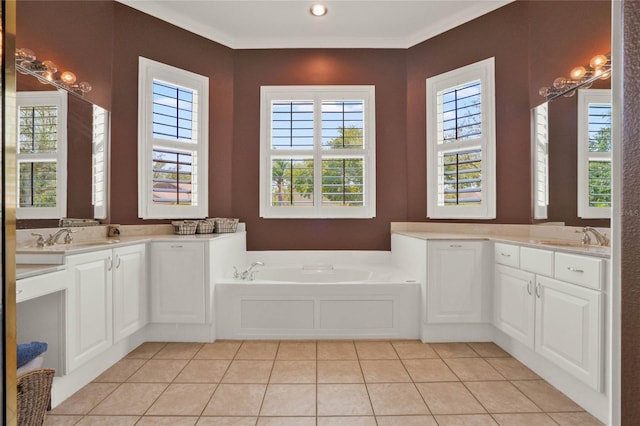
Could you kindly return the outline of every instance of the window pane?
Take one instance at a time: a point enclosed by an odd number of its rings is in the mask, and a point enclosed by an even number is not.
[[[193,130],[195,126],[194,106],[196,93],[192,90],[161,82],[154,80],[153,85],[153,136],[157,138],[181,141],[192,141],[193,137]]]
[[[589,207],[611,207],[611,161],[589,161]]]
[[[56,106],[21,106],[19,109],[19,128],[18,153],[55,153],[57,149],[57,132],[58,110]]]
[[[56,168],[56,162],[19,162],[19,207],[56,207],[56,185],[57,181]]]
[[[481,82],[478,80],[463,85],[448,89],[438,93],[441,111],[438,115],[438,143],[441,144],[459,140],[466,140],[479,138],[481,135]]]
[[[463,205],[471,205],[480,204],[482,200],[481,177],[482,157],[480,148],[464,151],[440,154],[439,168],[441,169],[439,174],[442,176],[441,195],[441,200],[440,205],[448,206]]]
[[[322,101],[322,146],[326,149],[362,149],[364,146],[363,132],[364,126],[364,101]]]
[[[301,159],[272,159],[271,166],[271,206],[313,206],[314,190],[314,163],[312,158],[303,158]]]
[[[158,149],[153,149],[153,178],[152,201],[155,204],[172,205],[193,205],[192,198],[192,175],[193,171],[192,162],[193,154],[189,153],[171,151]]]
[[[326,159],[322,160],[322,205],[333,206],[356,206],[360,207],[364,205],[364,159],[360,158],[350,158],[346,159]]]
[[[589,152],[611,152],[611,104],[603,104],[589,103],[588,108],[588,121],[589,143]]]
[[[271,149],[312,149],[314,145],[313,137],[314,113],[313,101],[306,101],[276,101],[272,102],[271,115]]]

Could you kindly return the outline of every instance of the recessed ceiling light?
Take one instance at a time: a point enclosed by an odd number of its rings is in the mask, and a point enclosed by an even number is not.
[[[310,13],[314,16],[318,17],[323,16],[327,13],[328,9],[324,5],[320,4],[314,4],[310,9]]]

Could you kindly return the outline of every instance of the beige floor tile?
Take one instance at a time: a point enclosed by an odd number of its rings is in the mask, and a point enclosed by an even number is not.
[[[252,383],[256,384],[261,383],[268,383],[271,370],[273,365],[273,361],[241,360],[233,360],[222,379],[222,383]]]
[[[115,390],[103,401],[94,408],[90,413],[92,415],[143,415],[147,410],[165,389],[168,384],[146,383],[124,383]]]
[[[373,415],[373,413],[365,385],[361,384],[317,384],[317,416],[344,416]]]
[[[338,416],[334,417],[317,417],[317,425],[320,426],[376,426],[376,421],[374,416],[357,416],[341,417]]]
[[[510,354],[505,351],[493,342],[472,342],[467,344],[482,357],[510,357]]]
[[[360,366],[359,361],[317,361],[317,379],[318,383],[364,383],[364,380]]]
[[[488,362],[481,358],[452,358],[450,359],[444,359],[444,361],[449,367],[458,377],[461,381],[479,381],[483,380],[487,381],[492,380],[505,380],[503,376],[488,363]]]
[[[413,383],[390,383],[388,384],[368,384],[367,387],[375,415],[377,416],[390,415],[412,415],[431,414]]]
[[[269,384],[267,388],[260,413],[260,416],[315,416],[316,412],[316,388],[314,384]]]
[[[493,381],[489,382],[466,382],[465,385],[490,413],[532,413],[541,411],[537,406],[513,385],[509,382],[505,381]]]
[[[136,424],[136,426],[194,426],[198,420],[198,417],[174,416],[143,416]]]
[[[392,343],[397,353],[401,359],[415,359],[434,358],[438,358],[438,354],[434,351],[430,344],[423,343],[418,341],[405,342],[401,341],[396,341]]]
[[[197,423],[197,426],[256,426],[257,417],[200,417]]]
[[[512,381],[515,386],[544,411],[549,412],[575,412],[584,411],[583,409],[557,389],[548,383],[542,380],[533,380],[529,381]]]
[[[269,381],[271,383],[316,383],[316,361],[312,360],[300,361],[281,361],[275,360]]]
[[[209,401],[216,387],[216,384],[171,384],[153,404],[145,414],[161,416],[199,416]]]
[[[194,357],[194,359],[233,359],[235,356],[242,343],[241,341],[215,341],[217,342],[204,344]]]
[[[150,359],[162,349],[168,343],[162,342],[145,342],[129,353],[126,358]]]
[[[198,351],[202,348],[203,344],[201,343],[179,342],[171,342],[161,349],[153,358],[156,359],[169,359],[173,360],[192,359]]]
[[[145,359],[133,359],[123,358],[96,378],[93,382],[105,382],[120,383],[125,381],[147,362]]]
[[[87,416],[81,420],[77,424],[77,426],[131,426],[135,425],[139,418],[139,416]]]
[[[231,362],[230,360],[220,360],[198,359],[190,360],[184,368],[175,379],[174,382],[179,383],[219,383],[227,370]]]
[[[432,343],[431,346],[441,358],[458,358],[477,357],[479,356],[468,344],[464,343]]]
[[[439,426],[433,416],[427,415],[421,416],[377,416],[376,418],[378,426]]]
[[[356,341],[355,344],[358,357],[361,360],[375,360],[398,359],[398,356],[390,342],[386,341]]]
[[[280,343],[271,341],[244,341],[238,351],[235,359],[254,360],[274,360]]]
[[[571,413],[546,413],[550,416],[558,423],[562,426],[604,426],[604,424],[590,414],[585,412],[573,412]]]
[[[75,416],[69,415],[70,416],[64,415],[53,415],[47,414],[44,421],[43,426],[72,426],[81,420],[83,416],[79,415]]]
[[[493,416],[500,426],[520,426],[524,425],[529,426],[557,426],[557,423],[550,417],[546,414],[542,413],[524,413],[520,414],[494,414]]]
[[[436,415],[435,417],[437,421],[439,426],[493,426],[498,424],[493,420],[492,415],[486,414],[472,414],[468,415]]]
[[[540,379],[540,377],[531,370],[514,358],[503,358],[484,358],[490,364],[501,374],[508,380],[531,380]]]
[[[220,384],[203,412],[202,416],[257,416],[266,390],[266,385],[258,384]]]
[[[420,383],[416,384],[417,387],[429,408],[434,415],[445,414],[477,414],[486,413],[486,411],[478,401],[473,396],[461,382],[442,382],[440,383]]]
[[[317,341],[317,354],[318,360],[358,360],[357,355],[353,341]]]
[[[112,383],[89,383],[60,404],[51,411],[51,414],[60,415],[83,415],[88,413],[97,405],[102,401],[118,387],[118,384]]]
[[[444,361],[438,358],[439,359],[419,359],[404,360],[402,361],[414,382],[430,382],[453,381],[459,381],[458,377],[451,371]]]
[[[316,426],[316,417],[259,417],[258,419],[257,426]]]
[[[276,358],[278,360],[316,360],[316,341],[307,341],[291,342],[285,341],[280,343]]]
[[[360,363],[365,381],[368,383],[381,383],[404,382],[411,382],[411,378],[409,376],[400,360],[362,360]]]
[[[189,360],[174,360],[152,359],[148,361],[129,378],[126,382],[135,383],[171,383],[187,364]]]

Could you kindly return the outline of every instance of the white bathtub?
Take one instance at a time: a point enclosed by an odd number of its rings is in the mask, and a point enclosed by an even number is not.
[[[215,282],[216,337],[222,339],[245,339],[258,338],[281,339],[332,338],[419,338],[419,281],[391,265],[389,253],[384,252],[250,252],[246,262],[237,269],[243,269],[254,261],[264,262],[265,266],[255,266],[254,281],[234,279],[231,273]]]

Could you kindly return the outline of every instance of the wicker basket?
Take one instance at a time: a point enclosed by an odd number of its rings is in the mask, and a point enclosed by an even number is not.
[[[198,222],[197,227],[196,233],[201,234],[213,233],[214,231],[215,225],[215,221],[212,219],[206,219]]]
[[[188,235],[195,234],[197,229],[198,223],[197,221],[188,221],[173,221],[172,224],[174,228],[174,234],[183,235]]]
[[[54,369],[37,369],[28,372],[17,377],[17,423],[22,426],[43,425],[46,413],[50,406],[51,389],[55,371]]]
[[[239,219],[235,218],[215,218],[215,233],[232,233],[236,232],[239,221]]]

